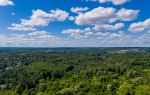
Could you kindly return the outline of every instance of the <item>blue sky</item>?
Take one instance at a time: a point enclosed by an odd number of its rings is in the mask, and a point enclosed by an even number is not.
[[[59,47],[129,47],[127,46],[133,47],[137,46],[138,47],[150,47],[150,11],[149,0],[90,0],[33,0],[0,0],[0,47]]]

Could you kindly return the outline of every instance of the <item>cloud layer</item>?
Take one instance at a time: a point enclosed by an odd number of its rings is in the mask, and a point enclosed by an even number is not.
[[[40,46],[47,47],[61,47],[65,46],[85,47],[118,46],[150,46],[150,18],[146,19],[143,21],[138,20],[139,16],[140,12],[141,13],[139,9],[130,9],[122,7],[121,5],[121,9],[119,5],[120,5],[124,4],[130,1],[131,3],[131,0],[81,0],[84,1],[88,1],[86,2],[81,2],[84,3],[94,3],[94,2],[100,4],[100,6],[98,7],[84,6],[87,5],[70,6],[69,5],[70,9],[61,9],[57,8],[46,11],[42,9],[31,10],[31,14],[29,14],[29,17],[20,19],[19,23],[13,22],[7,27],[7,31],[9,31],[11,35],[4,35],[0,34],[0,46],[15,46],[42,47]],[[16,5],[11,0],[0,0],[0,6],[9,6]],[[55,22],[55,27],[54,27],[56,31],[51,31],[50,27],[49,26]],[[11,12],[12,17],[18,15],[16,14],[18,13]],[[105,5],[109,4],[110,7],[103,7],[103,3]],[[61,24],[57,22],[62,22]],[[57,27],[59,28],[57,31]]]
[[[144,20],[146,21],[136,23],[132,23],[129,28],[129,31],[136,32],[144,32],[145,31],[150,30],[150,18],[148,19]]]
[[[21,23],[19,24],[14,24],[14,23],[9,27],[8,28],[8,29],[13,30],[26,31],[35,30],[35,27],[40,26],[49,26],[47,25],[51,22],[60,21],[64,21],[68,18],[69,14],[65,11],[57,9],[55,10],[50,10],[50,12],[46,12],[42,10],[38,9],[39,10],[34,10],[33,9],[32,14],[29,20],[23,19],[21,19]]]

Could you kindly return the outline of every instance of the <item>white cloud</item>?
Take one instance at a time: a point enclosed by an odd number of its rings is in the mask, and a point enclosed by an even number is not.
[[[105,8],[103,7],[100,7],[96,8],[92,10],[85,13],[83,13],[77,16],[75,22],[78,25],[91,25],[89,26],[97,25],[110,24],[119,20],[120,21],[130,21],[136,19],[138,15],[139,11],[140,10],[135,10],[127,9],[123,8],[117,11],[116,10],[115,8],[109,7]]]
[[[20,32],[22,28],[22,31],[28,30],[26,31],[31,30],[33,30],[31,29],[37,26],[47,26],[50,22],[59,21],[64,21],[68,18],[69,14],[65,11],[57,9],[58,10],[52,10],[49,12],[48,13],[42,10],[38,9],[38,10],[32,12],[32,15],[29,20],[23,19],[21,19],[21,23],[19,24],[12,24],[11,27],[7,28],[13,30],[17,30],[17,28]]]
[[[69,14],[66,12],[58,9],[56,10],[51,10],[50,13],[48,13],[42,10],[38,9],[39,10],[33,11],[32,15],[29,20],[22,19],[22,20],[21,24],[31,26],[46,26],[50,23],[48,22],[55,21],[63,21],[67,19]]]
[[[93,34],[93,33],[90,28],[85,28],[84,30],[78,29],[70,29],[64,30],[63,29],[62,34],[66,34],[75,39],[87,38],[88,36]]]
[[[95,8],[89,11],[88,12],[89,7],[73,7],[75,8],[71,8],[71,12],[79,14],[76,16],[70,16],[68,15],[70,14],[65,11],[57,9],[46,12],[40,9],[32,11],[32,15],[27,19],[21,19],[21,20],[20,24],[16,24],[14,23],[7,29],[11,30],[28,31],[34,31],[30,33],[21,34],[21,35],[14,34],[9,37],[2,35],[0,35],[0,46],[4,46],[8,44],[19,46],[52,46],[50,45],[57,46],[109,46],[120,46],[125,45],[123,46],[132,45],[144,45],[144,43],[150,43],[150,33],[146,33],[143,35],[138,36],[132,35],[133,34],[128,35],[123,32],[116,32],[116,30],[120,30],[121,29],[125,26],[123,22],[135,20],[138,16],[139,10],[135,10],[122,8],[119,10],[115,9],[117,8],[109,7],[101,7]],[[50,22],[60,21],[62,22],[66,20],[74,21],[77,25],[81,25],[88,26],[91,28],[79,29],[67,29],[62,31],[62,35],[63,34],[70,36],[66,38],[60,38],[52,35],[48,32],[44,31],[37,31],[36,27],[43,26],[48,26]],[[150,18],[146,20],[145,21],[136,23],[132,23],[129,28],[129,31],[136,32],[150,31]],[[98,1],[101,3],[111,2],[115,5],[119,5],[123,4],[129,0],[85,0],[88,1]],[[12,15],[16,14],[12,12]],[[7,4],[10,5],[12,4]]]
[[[24,46],[27,47],[40,47],[49,45],[50,46],[55,43],[59,40],[59,38],[55,36],[52,36],[49,32],[43,31],[35,31],[30,33],[24,34],[12,34],[10,37],[6,36],[4,40],[3,39],[3,46],[19,46],[24,47]],[[0,47],[1,45],[2,47],[1,43],[2,44],[1,42]]]
[[[31,40],[32,38],[35,42],[36,40],[38,41],[42,40],[40,41],[45,40],[49,40],[47,41],[56,39],[58,38],[49,34],[51,33],[44,31],[33,31],[33,32],[25,34],[18,35],[14,34],[12,35],[16,38],[20,38],[18,40],[21,38],[22,39],[26,39]],[[37,40],[38,39],[40,40]]]
[[[98,32],[94,34],[97,36],[103,38],[111,39],[115,39],[120,38],[120,39],[125,37],[127,35],[121,32],[114,33],[108,32]]]
[[[100,3],[104,3],[109,2],[113,3],[115,5],[120,5],[125,3],[129,1],[130,0],[99,0]]]
[[[84,33],[84,30],[76,29],[66,29],[68,30],[63,30],[62,33],[65,34],[73,34],[76,33],[74,34],[80,33]]]
[[[85,35],[88,36],[93,34],[93,32],[88,31],[90,32],[85,32]]]
[[[129,31],[136,32],[144,32],[145,31],[150,30],[150,18],[148,19],[144,20],[146,21],[136,23],[132,23],[129,28]]]
[[[0,6],[7,6],[14,5],[14,3],[10,0],[0,0]]]
[[[139,10],[135,10],[122,8],[122,9],[117,12],[116,15],[119,20],[126,21],[131,21],[137,18],[138,14],[140,11]]]
[[[45,31],[35,31],[31,33],[28,33],[29,36],[37,36],[48,35],[49,33]]]
[[[78,14],[82,14],[81,13],[88,10],[90,8],[86,7],[73,7],[72,9],[71,7],[71,12]]]
[[[110,35],[112,33],[108,32],[98,32],[94,34],[101,37],[106,37]]]
[[[96,8],[88,12],[80,14],[80,15],[76,17],[76,19],[75,23],[79,25],[93,25],[107,23],[111,22],[114,16],[116,10],[115,9],[111,7],[107,8],[101,7],[97,7],[99,8]]]
[[[9,30],[20,31],[33,31],[37,29],[30,26],[26,26],[21,24],[14,24],[14,23],[10,26],[12,27],[8,27]]]
[[[51,12],[51,15],[53,15],[53,18],[58,21],[65,21],[68,17],[69,15],[70,14],[65,11],[58,9],[57,10],[53,10],[49,11]]]
[[[99,7],[97,8],[96,8],[85,13],[82,13],[77,16],[75,20],[75,23],[78,25],[93,26],[93,29],[97,31],[100,30],[112,30],[110,31],[118,30],[124,27],[125,25],[122,23],[117,23],[117,21],[122,21],[122,22],[135,20],[138,16],[139,10],[135,10],[122,8],[123,9],[117,10],[115,8],[109,7],[105,8],[103,7]],[[115,25],[112,23],[116,23]]]
[[[131,0],[81,0],[84,1],[91,1],[95,2],[98,1],[100,3],[105,3],[110,2],[114,5],[121,5]]]
[[[127,36],[123,33],[113,33],[109,36],[112,37],[116,37],[114,38],[118,37],[121,38],[119,37],[123,37]]]
[[[103,25],[94,25],[96,26],[92,28],[97,31],[102,30],[112,30],[110,31],[114,30],[118,30],[124,27],[125,25],[122,23],[118,23],[114,25],[105,24]]]
[[[121,46],[150,46],[150,32],[147,32],[141,35],[137,36],[133,35],[128,35],[124,33],[126,32],[119,32],[115,33],[109,32],[96,32],[98,33],[93,32],[92,37],[91,35],[88,39],[86,35],[81,35],[76,39],[68,38],[66,39],[57,37],[50,34],[44,31],[35,31],[35,32],[24,34],[18,35],[16,34],[9,36],[4,35],[0,35],[0,46],[15,46],[38,47],[64,47],[62,46],[69,47],[99,47],[110,46],[108,47],[116,46],[114,47]],[[89,30],[88,28],[87,30]]]

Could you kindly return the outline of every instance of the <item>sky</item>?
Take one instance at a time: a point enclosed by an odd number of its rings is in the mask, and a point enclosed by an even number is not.
[[[150,5],[149,7],[150,1],[148,0],[0,0],[0,47],[150,47]]]

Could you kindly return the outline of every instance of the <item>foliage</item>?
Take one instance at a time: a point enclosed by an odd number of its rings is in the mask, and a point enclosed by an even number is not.
[[[39,48],[35,49],[30,48],[28,49],[18,49],[10,48],[12,49],[5,48],[7,49],[0,49],[0,95],[150,95],[150,67],[149,69],[150,63],[150,52],[148,48],[134,48],[126,48],[129,51],[125,52],[121,52],[124,48],[69,48],[47,49],[43,49]]]

